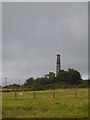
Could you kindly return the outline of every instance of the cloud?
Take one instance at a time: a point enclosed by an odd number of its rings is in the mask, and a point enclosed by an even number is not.
[[[3,77],[8,77],[8,79],[12,79],[12,83],[14,82],[18,82],[19,78],[20,80],[21,78],[22,82],[27,78],[32,76],[35,77],[42,76],[50,71],[56,72],[56,57],[57,53],[61,53],[61,61],[62,69],[68,69],[69,67],[72,68],[79,70],[81,72],[82,76],[87,75],[88,67],[88,4],[86,3],[3,3],[3,16],[2,14],[3,22],[3,73]]]

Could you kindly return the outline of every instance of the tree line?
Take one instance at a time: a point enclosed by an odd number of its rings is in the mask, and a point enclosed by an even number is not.
[[[55,74],[52,72],[51,72],[47,75],[46,75],[43,77],[38,78],[34,79],[35,78],[31,77],[27,79],[26,80],[25,84],[24,85],[25,87],[30,88],[32,89],[30,90],[39,90],[48,89],[52,89],[59,88],[62,84],[65,88],[65,86],[70,85],[77,85],[81,83],[82,83],[81,75],[77,70],[71,69],[70,68],[66,71],[64,70],[60,70],[60,71],[56,77]]]

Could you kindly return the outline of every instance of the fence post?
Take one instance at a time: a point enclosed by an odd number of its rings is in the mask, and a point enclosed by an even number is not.
[[[77,92],[75,90],[75,98],[77,98]]]
[[[17,99],[17,94],[15,90],[15,99]]]
[[[53,93],[53,100],[55,97],[55,90]]]
[[[34,99],[36,99],[36,92],[34,92]]]

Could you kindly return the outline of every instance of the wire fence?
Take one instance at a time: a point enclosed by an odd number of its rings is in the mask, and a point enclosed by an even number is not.
[[[63,98],[67,98],[65,97],[72,98],[87,97],[88,97],[88,89],[83,89],[79,90],[81,89],[74,89],[76,88],[70,90],[70,89],[53,90],[39,91],[25,91],[27,92],[23,91],[19,91],[9,92],[4,92],[2,93],[2,97],[5,99],[46,99],[50,98],[54,99],[61,98],[59,99]]]

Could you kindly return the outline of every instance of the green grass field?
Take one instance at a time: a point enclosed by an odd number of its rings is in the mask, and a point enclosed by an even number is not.
[[[54,100],[52,96],[53,95],[53,91],[52,90],[42,91],[36,91],[36,99],[34,99],[33,91],[27,92],[23,92],[23,95],[21,96],[18,94],[21,92],[17,92],[17,100],[15,100],[14,92],[4,93],[2,93],[2,117],[5,118],[87,118],[88,116],[88,89],[82,88],[84,89],[75,88],[73,89],[63,89],[55,90],[55,96]],[[75,91],[77,91],[77,97],[75,97]]]

